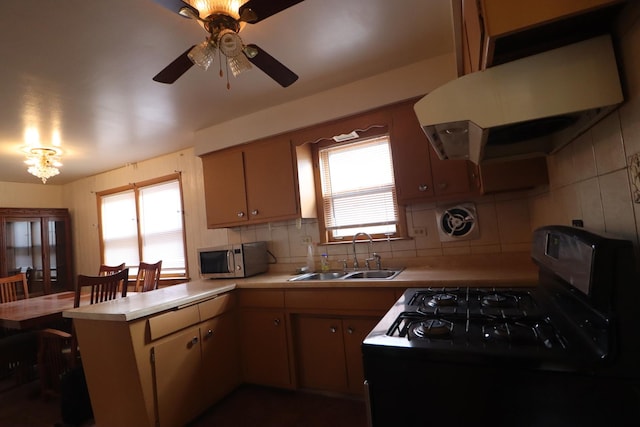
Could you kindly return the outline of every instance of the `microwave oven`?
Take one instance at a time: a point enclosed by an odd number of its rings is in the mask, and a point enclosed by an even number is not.
[[[241,278],[251,276],[266,272],[268,268],[268,252],[266,242],[250,242],[249,243],[233,244],[218,247],[202,248],[198,249],[198,258],[200,277],[207,279]]]

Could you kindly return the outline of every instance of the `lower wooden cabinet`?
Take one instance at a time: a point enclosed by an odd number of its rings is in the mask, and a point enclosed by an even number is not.
[[[163,426],[179,426],[192,419],[200,413],[202,405],[201,387],[197,386],[201,383],[202,361],[199,327],[193,327],[175,334],[152,349],[152,358],[154,369],[154,377],[158,419],[158,425]]]
[[[193,419],[211,405],[229,393],[240,384],[240,376],[239,349],[237,339],[237,320],[235,311],[229,311],[191,327],[172,334],[160,340],[151,349],[157,417],[158,426],[180,426]],[[199,310],[201,315],[205,310]],[[178,312],[173,312],[168,315],[173,315]]]
[[[337,317],[328,317],[308,315],[294,316],[294,328],[299,385],[304,388],[362,395],[364,391],[364,377],[361,350],[362,341],[378,322],[379,318]]]
[[[289,388],[292,387],[286,326],[286,317],[284,311],[280,310],[254,308],[241,310],[240,333],[242,356],[242,368],[244,381],[249,383]]]
[[[237,314],[233,312],[216,317],[201,324],[200,331],[202,338],[201,350],[202,354],[202,368],[201,377],[203,382],[202,387],[203,394],[206,398],[204,403],[205,407],[225,396],[237,387],[241,381],[241,374],[240,351],[238,339]]]

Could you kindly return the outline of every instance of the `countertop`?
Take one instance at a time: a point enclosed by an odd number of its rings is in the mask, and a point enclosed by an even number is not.
[[[534,287],[537,282],[537,273],[536,269],[508,268],[493,269],[479,268],[448,268],[413,267],[404,269],[398,276],[390,280],[385,279],[306,281],[288,281],[296,275],[277,273],[268,273],[244,279],[196,280],[187,283],[164,287],[151,292],[141,293],[102,303],[81,307],[63,312],[65,318],[117,321],[130,321],[150,316],[165,311],[196,303],[235,289],[298,289],[321,288],[355,288],[396,287],[400,288],[417,287],[452,287],[456,286],[481,287]]]
[[[214,297],[219,294],[230,291],[236,288],[235,283],[215,283],[205,280],[195,280],[187,283],[164,287],[150,292],[138,293],[121,298],[97,304],[83,306],[62,312],[65,318],[118,321],[130,321],[149,316],[164,311],[175,309]]]

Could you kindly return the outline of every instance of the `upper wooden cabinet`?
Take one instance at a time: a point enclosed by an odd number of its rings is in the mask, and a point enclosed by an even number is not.
[[[72,261],[70,216],[67,209],[25,208],[0,208],[0,271],[0,275],[6,276],[20,272],[26,272],[31,295],[46,294],[74,289]]]
[[[475,166],[467,160],[440,160],[431,146],[419,123],[414,111],[413,106],[417,100],[413,100],[392,106],[393,122],[391,132],[391,139],[398,204],[408,204],[432,200],[436,197],[440,199],[456,196],[466,196],[474,194],[478,191]]]
[[[299,182],[312,186],[305,177],[299,177],[298,173],[312,173],[310,166],[303,164],[298,167],[296,161],[311,162],[305,157],[304,148],[293,148],[287,135],[268,138],[248,144],[211,153],[202,156],[206,207],[208,228],[217,228],[288,219],[311,215],[315,216],[315,207],[310,208],[306,198],[304,208],[300,200]],[[295,151],[300,151],[299,155],[294,155]]]
[[[547,0],[462,0],[462,56],[465,73],[469,73],[598,35],[609,31],[623,1],[619,0],[573,0],[569,1]]]

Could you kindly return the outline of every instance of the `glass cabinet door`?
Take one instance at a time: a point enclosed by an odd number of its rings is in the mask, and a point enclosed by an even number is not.
[[[70,220],[66,211],[62,214],[55,212],[48,214],[43,210],[30,214],[34,210],[22,209],[0,208],[0,263],[0,275],[11,275],[21,272],[26,273],[30,295],[38,295],[73,290],[73,276],[71,263]],[[63,211],[52,209],[51,211]]]
[[[34,219],[21,218],[19,219],[13,219],[7,218],[5,225],[5,247],[7,275],[12,275],[21,272],[26,273],[29,286],[29,293],[38,293],[44,291],[44,274],[42,236],[42,222],[40,218]]]

